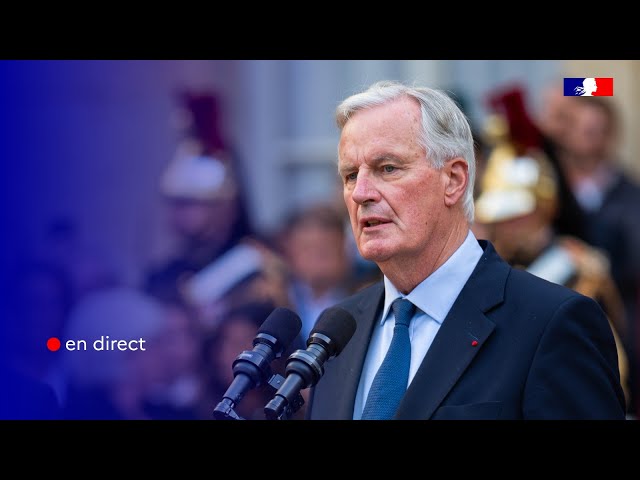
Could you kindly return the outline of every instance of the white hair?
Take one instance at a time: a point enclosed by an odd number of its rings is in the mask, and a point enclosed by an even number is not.
[[[465,115],[451,98],[444,91],[422,87],[412,87],[393,81],[381,81],[372,85],[365,91],[348,97],[336,108],[336,121],[340,131],[355,112],[384,104],[405,96],[415,99],[420,105],[422,121],[422,129],[419,142],[425,149],[427,158],[435,168],[442,168],[447,160],[461,156],[466,162],[468,167],[468,181],[463,200],[463,208],[468,222],[472,223],[474,219],[474,201],[473,194],[475,178],[475,157],[474,142],[469,122]]]

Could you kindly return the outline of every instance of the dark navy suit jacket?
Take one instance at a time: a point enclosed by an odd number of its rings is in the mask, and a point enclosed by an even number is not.
[[[396,415],[396,419],[625,419],[624,397],[619,378],[616,348],[607,318],[596,302],[567,288],[553,284],[523,271],[512,268],[500,258],[491,244],[480,240],[484,252],[474,271],[449,312],[402,400]],[[352,313],[357,323],[356,332],[341,354],[325,364],[325,373],[311,393],[307,414],[309,419],[352,419],[356,393],[374,325],[380,317],[384,299],[384,285],[381,281],[337,304]]]

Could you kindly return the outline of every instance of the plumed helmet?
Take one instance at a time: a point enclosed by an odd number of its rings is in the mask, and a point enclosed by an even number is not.
[[[204,152],[197,142],[187,141],[179,148],[177,153],[164,172],[160,187],[162,194],[170,198],[182,198],[200,200],[212,200],[220,198],[232,198],[236,193],[236,184],[229,163],[222,152],[210,154]]]
[[[555,213],[557,205],[557,178],[549,161],[539,149],[531,148],[523,151],[512,142],[505,118],[499,115],[491,115],[486,124],[486,134],[492,146],[483,175],[479,180],[480,184],[479,195],[475,202],[476,219],[482,223],[493,223],[520,217],[539,210],[550,220]]]

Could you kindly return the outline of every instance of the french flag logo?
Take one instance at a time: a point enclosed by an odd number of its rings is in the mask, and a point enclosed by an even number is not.
[[[564,78],[564,96],[613,96],[613,78],[601,77],[589,77],[585,78]]]

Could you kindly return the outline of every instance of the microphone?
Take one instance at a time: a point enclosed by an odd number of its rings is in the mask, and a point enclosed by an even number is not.
[[[233,381],[226,391],[221,402],[214,408],[214,417],[219,420],[234,419],[242,419],[232,410],[241,400],[248,390],[262,385],[268,382],[271,376],[271,369],[270,365],[273,360],[280,357],[284,351],[300,332],[302,324],[300,317],[294,312],[286,308],[279,307],[274,310],[263,323],[253,341],[254,349],[243,351],[234,361],[232,365],[234,377]]]
[[[301,406],[296,400],[300,390],[313,386],[317,383],[324,373],[323,364],[328,360],[340,354],[353,335],[356,329],[356,322],[352,315],[347,311],[339,307],[331,307],[323,312],[317,321],[307,341],[308,348],[304,350],[298,350],[289,356],[285,370],[286,378],[272,399],[267,404],[264,409],[267,419],[273,420],[286,418]]]

